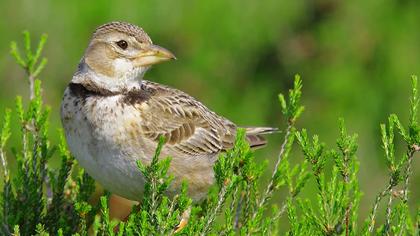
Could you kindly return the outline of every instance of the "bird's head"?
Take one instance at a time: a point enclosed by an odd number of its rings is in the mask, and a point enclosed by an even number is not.
[[[138,26],[123,22],[111,22],[98,27],[94,32],[84,56],[84,63],[97,74],[104,77],[117,80],[130,79],[135,79],[141,77],[151,65],[176,58],[169,50],[153,44],[146,32]]]

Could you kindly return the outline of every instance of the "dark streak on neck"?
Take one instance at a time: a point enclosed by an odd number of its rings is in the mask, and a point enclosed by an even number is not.
[[[88,97],[107,97],[119,95],[122,95],[121,102],[132,105],[140,104],[150,99],[151,97],[156,91],[146,88],[142,85],[141,89],[134,88],[130,90],[125,90],[117,92],[114,92],[107,89],[101,88],[93,84],[69,83],[70,92],[74,95],[85,99]]]
[[[74,83],[70,83],[69,86],[70,90],[73,95],[82,97],[84,98],[92,96],[98,96],[105,97],[117,95],[122,93],[115,92],[105,89],[89,84]]]

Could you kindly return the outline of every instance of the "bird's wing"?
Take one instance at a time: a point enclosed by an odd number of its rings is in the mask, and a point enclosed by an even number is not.
[[[149,96],[139,96],[139,99],[143,99],[142,104],[136,107],[140,112],[142,121],[140,126],[144,137],[157,142],[160,136],[164,136],[166,140],[166,147],[189,156],[200,156],[218,153],[232,147],[235,139],[236,131],[236,126],[231,122],[215,114],[195,99],[180,91],[150,82],[144,80],[143,85],[143,90],[148,91]]]

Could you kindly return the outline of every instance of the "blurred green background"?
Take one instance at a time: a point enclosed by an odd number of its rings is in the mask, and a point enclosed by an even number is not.
[[[51,137],[57,141],[57,129],[61,126],[59,120],[59,105],[64,88],[70,80],[83,53],[92,32],[98,25],[115,20],[127,21],[142,26],[155,43],[171,50],[178,57],[177,61],[158,65],[146,74],[146,79],[169,85],[187,92],[220,114],[241,125],[257,125],[284,126],[277,98],[278,92],[286,92],[292,85],[294,74],[299,73],[304,81],[303,100],[306,109],[297,126],[307,128],[311,134],[317,133],[330,146],[334,145],[338,132],[338,117],[344,117],[349,131],[359,134],[359,151],[361,188],[364,193],[361,204],[362,219],[366,216],[376,194],[385,187],[388,181],[384,155],[381,149],[379,123],[386,121],[389,113],[397,113],[406,125],[408,114],[408,99],[410,88],[410,74],[420,75],[420,2],[412,0],[352,1],[324,0],[306,1],[253,0],[171,1],[148,1],[132,0],[106,1],[0,0],[0,112],[6,107],[13,107],[15,95],[19,94],[27,97],[28,87],[24,80],[24,74],[9,54],[9,45],[11,40],[20,40],[22,31],[28,28],[37,38],[45,31],[49,36],[44,55],[49,59],[47,67],[41,75],[46,103],[52,107]],[[269,148],[256,152],[259,159],[274,162],[281,140],[281,135],[271,137]],[[419,161],[414,159],[415,169],[412,181],[411,204],[418,206],[420,201],[420,180]],[[291,158],[297,161],[302,161],[301,152],[296,151]],[[18,146],[18,139],[14,137],[12,146]],[[310,197],[311,187],[303,193]],[[404,146],[400,145],[397,150],[402,151]]]

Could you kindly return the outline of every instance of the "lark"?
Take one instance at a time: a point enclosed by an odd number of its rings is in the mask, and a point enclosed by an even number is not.
[[[65,90],[61,106],[61,117],[69,147],[81,166],[97,181],[111,192],[131,200],[141,200],[145,181],[135,162],[140,161],[146,165],[150,163],[155,151],[160,136],[164,136],[166,141],[161,153],[161,157],[172,157],[169,173],[175,177],[167,193],[170,197],[179,192],[183,179],[189,182],[189,195],[194,201],[199,201],[205,197],[209,188],[214,182],[213,165],[220,154],[233,147],[238,126],[224,117],[220,116],[189,95],[179,90],[144,79],[146,72],[152,65],[175,59],[174,54],[162,47],[155,45],[143,29],[135,25],[123,22],[111,22],[98,27],[94,33],[71,81]],[[275,132],[276,128],[260,127],[246,127],[246,138],[252,148],[263,147],[267,142],[261,135]]]

